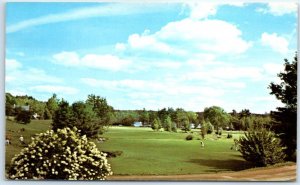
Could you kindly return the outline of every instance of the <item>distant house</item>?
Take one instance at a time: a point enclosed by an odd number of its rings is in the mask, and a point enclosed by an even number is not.
[[[134,122],[133,125],[135,127],[142,127],[142,125],[143,127],[142,122]]]

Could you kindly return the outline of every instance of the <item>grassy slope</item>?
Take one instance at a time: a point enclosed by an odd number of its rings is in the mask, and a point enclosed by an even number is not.
[[[18,138],[22,135],[24,138],[25,143],[28,144],[33,136],[38,133],[44,132],[44,131],[48,130],[51,122],[50,120],[32,120],[30,124],[25,125],[23,124],[19,124],[12,121],[7,120],[6,123],[6,135],[8,135],[11,139],[12,144],[6,146],[5,159],[6,157],[6,167],[7,167],[14,155],[20,152],[23,147],[20,143]],[[23,127],[26,131],[20,131]]]
[[[118,150],[123,151],[122,156],[109,159],[115,174],[121,175],[144,174],[188,174],[205,173],[225,171],[235,171],[250,168],[250,164],[243,160],[239,152],[230,149],[233,142],[232,139],[226,139],[224,134],[222,139],[212,141],[211,136],[205,140],[205,147],[201,149],[200,140],[185,141],[186,133],[155,132],[148,128],[112,127],[104,136],[109,138],[108,142],[98,144],[100,149],[114,151]],[[195,138],[199,138],[199,134],[194,132]],[[233,137],[238,138],[238,133]]]
[[[207,173],[223,171],[235,171],[250,168],[250,164],[243,160],[238,152],[230,149],[232,143],[232,139],[226,139],[224,134],[223,139],[215,140],[211,140],[210,135],[205,142],[205,147],[201,149],[200,141],[196,140],[199,136],[198,132],[194,132],[195,140],[189,141],[185,140],[187,133],[154,132],[149,128],[111,127],[108,132],[103,135],[110,139],[103,143],[97,143],[100,150],[111,151],[123,151],[122,155],[116,158],[109,158],[114,174],[124,175],[161,174],[188,174]],[[46,131],[49,127],[51,121],[37,121],[33,120],[30,124],[26,125],[18,124],[8,120],[6,126],[7,133],[12,139],[13,144],[6,147],[6,164],[9,164],[11,159],[15,154],[19,153],[22,147],[18,140],[21,134],[23,135],[26,143],[29,143],[31,138],[34,134]],[[25,128],[25,132],[19,132],[20,128]],[[238,138],[238,133],[233,137]]]

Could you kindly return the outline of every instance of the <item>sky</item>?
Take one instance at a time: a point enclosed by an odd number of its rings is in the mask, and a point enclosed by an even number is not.
[[[284,59],[292,60],[297,50],[297,4],[292,2],[286,3],[203,3],[199,2],[177,3],[43,3],[19,3],[6,3],[5,91],[15,95],[29,95],[39,100],[46,101],[54,93],[71,103],[77,101],[84,101],[90,93],[106,98],[109,104],[116,109],[138,109],[157,110],[165,107],[182,108],[186,110],[201,112],[205,107],[220,106],[227,111],[247,109],[255,113],[267,113],[282,105],[270,92],[268,87],[271,82],[279,83],[278,73],[283,70]]]

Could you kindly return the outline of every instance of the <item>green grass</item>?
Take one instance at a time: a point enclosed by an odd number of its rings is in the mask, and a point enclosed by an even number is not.
[[[115,158],[109,158],[109,163],[111,164],[114,174],[119,175],[149,175],[188,174],[209,173],[225,171],[236,171],[251,168],[251,165],[242,158],[239,152],[230,149],[233,143],[233,139],[239,137],[241,133],[234,133],[232,138],[227,140],[225,131],[221,139],[214,140],[212,135],[208,135],[205,141],[205,147],[201,149],[199,130],[193,130],[194,140],[186,141],[185,137],[189,134],[181,132],[176,133],[164,132],[155,132],[150,128],[116,127],[111,127],[104,135],[108,140],[103,143],[96,143],[100,150],[109,151],[123,151],[122,155]],[[20,145],[19,138],[22,134],[26,143],[30,143],[30,138],[36,134],[48,130],[52,121],[33,120],[30,124],[26,125],[19,124],[12,121],[6,121],[6,127],[7,135],[11,136],[13,144],[6,147],[6,166],[7,168],[13,156],[18,153],[24,146]],[[20,128],[25,128],[25,131],[20,132]]]
[[[190,141],[185,140],[187,133],[154,132],[149,128],[112,127],[103,135],[110,139],[103,143],[97,144],[101,150],[110,151],[123,151],[122,155],[116,158],[110,158],[109,161],[111,163],[114,174],[123,175],[140,175],[153,174],[157,175],[176,174],[189,174],[206,173],[226,171],[236,171],[246,169],[252,166],[242,158],[239,152],[230,149],[233,142],[233,138],[238,138],[240,134],[234,134],[232,139],[227,139],[225,132],[220,140],[213,140],[211,135],[205,141],[205,147],[201,149],[200,141],[196,139],[201,137],[194,131],[194,140]]]
[[[51,123],[51,120],[32,120],[31,123],[30,123],[26,125],[17,123],[13,121],[7,120],[6,123],[6,135],[11,138],[11,140],[12,144],[6,146],[5,159],[6,163],[6,168],[9,166],[10,162],[14,155],[19,153],[23,147],[19,141],[19,137],[22,135],[24,138],[25,143],[27,143],[27,144],[31,141],[31,137],[34,137],[34,135],[45,131],[48,130]],[[22,128],[26,129],[24,130],[26,131],[21,131]]]

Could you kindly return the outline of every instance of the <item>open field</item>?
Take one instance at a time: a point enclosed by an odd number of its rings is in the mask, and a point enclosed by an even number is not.
[[[110,162],[115,175],[141,175],[150,174],[154,175],[171,174],[189,174],[208,173],[226,171],[236,171],[246,169],[252,166],[242,158],[239,152],[230,149],[234,139],[227,139],[225,132],[221,139],[215,140],[210,136],[204,141],[205,147],[201,148],[200,140],[196,140],[200,137],[198,131],[194,131],[193,135],[195,139],[187,142],[184,138],[189,134],[185,133],[155,132],[150,128],[115,127],[111,127],[108,132],[103,135],[110,139],[103,143],[99,144],[99,149],[107,151],[123,151],[123,154],[119,157],[109,159]],[[233,138],[238,138],[240,134],[234,134]]]

